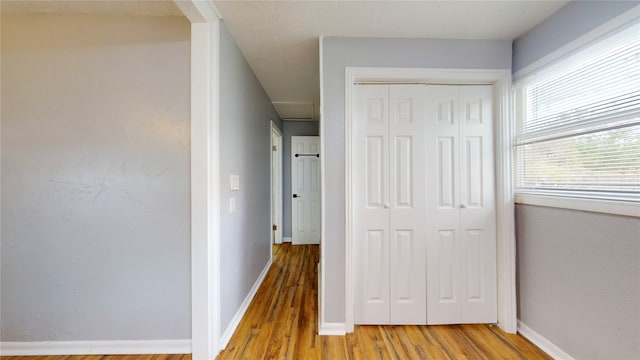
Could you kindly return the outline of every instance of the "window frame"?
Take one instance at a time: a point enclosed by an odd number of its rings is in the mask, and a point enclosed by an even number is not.
[[[556,72],[559,67],[565,67],[580,61],[589,55],[587,49],[597,49],[602,46],[604,39],[614,36],[620,31],[631,26],[637,25],[638,21],[630,21],[621,26],[617,26],[615,31],[608,30],[597,35],[587,34],[591,38],[590,42],[577,44],[569,51],[554,60],[540,66],[536,70],[522,76],[513,84],[512,96],[514,109],[514,136],[512,144],[513,174],[513,187],[515,203],[520,204],[550,207],[611,214],[636,217],[640,217],[640,194],[625,195],[621,196],[613,191],[606,191],[569,189],[565,190],[558,189],[524,188],[518,187],[518,149],[517,140],[524,123],[527,112],[524,88],[538,77],[544,77],[548,74]]]

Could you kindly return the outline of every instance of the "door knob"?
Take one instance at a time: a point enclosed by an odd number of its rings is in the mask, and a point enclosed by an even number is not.
[[[293,198],[300,198],[302,197],[296,194],[293,194]]]
[[[459,207],[464,209],[465,208],[467,207],[466,204],[460,204]]]
[[[386,209],[389,209],[390,205],[387,203],[386,203],[382,206]]]

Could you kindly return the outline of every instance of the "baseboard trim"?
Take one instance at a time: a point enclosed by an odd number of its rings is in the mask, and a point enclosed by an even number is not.
[[[272,260],[269,260],[265,266],[247,295],[225,331],[221,337],[220,342],[220,350],[224,350],[228,344],[231,338],[238,326],[264,279],[272,263]]]
[[[532,329],[525,324],[518,320],[518,333],[519,333],[548,354],[550,356],[555,359],[560,360],[574,360],[574,358],[572,357],[550,341]]]
[[[345,323],[330,323],[326,322],[328,323],[323,323],[319,324],[319,335],[324,336],[346,336],[346,330]]]
[[[282,241],[284,242],[282,243],[292,243],[292,237],[283,237]]]
[[[101,355],[134,354],[190,354],[192,351],[191,339],[184,339],[180,340],[127,340],[105,341],[47,341],[25,342],[0,342],[0,355],[5,356],[53,355]]]

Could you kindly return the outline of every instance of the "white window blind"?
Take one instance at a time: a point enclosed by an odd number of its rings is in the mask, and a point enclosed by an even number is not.
[[[526,193],[537,193],[634,201],[640,201],[640,23],[636,23],[590,46],[533,76],[525,79],[517,86],[518,104],[518,122],[516,140],[516,191]]]

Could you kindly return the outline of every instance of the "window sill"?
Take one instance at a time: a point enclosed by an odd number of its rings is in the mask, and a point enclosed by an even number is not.
[[[553,196],[526,194],[515,194],[515,203],[519,204],[532,205],[556,208],[569,209],[582,211],[602,213],[636,217],[640,217],[640,203],[634,202],[617,201],[582,198],[559,196]]]

